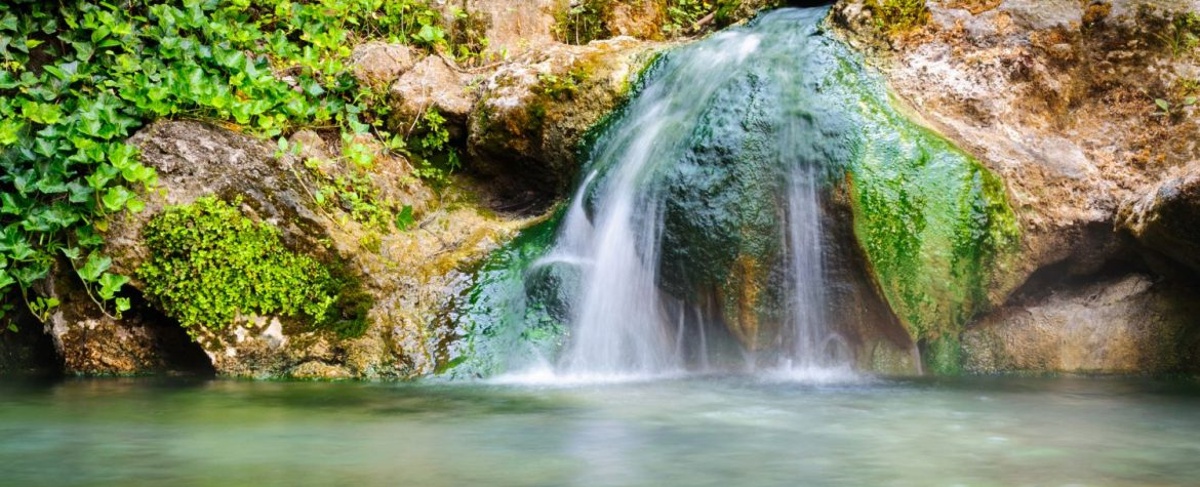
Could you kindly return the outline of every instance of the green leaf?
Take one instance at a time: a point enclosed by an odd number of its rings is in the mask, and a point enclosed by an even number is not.
[[[1153,101],[1159,108],[1165,112],[1168,112],[1170,109],[1170,103],[1164,99],[1158,98]]]
[[[111,212],[117,212],[122,210],[133,195],[129,190],[122,186],[116,186],[108,189],[102,197],[102,202],[107,210]]]
[[[406,205],[396,214],[395,227],[401,231],[406,231],[410,229],[414,223],[413,209],[411,205]]]
[[[77,274],[84,280],[88,282],[96,282],[111,266],[111,258],[107,257],[95,252],[89,255],[85,265],[77,270]]]

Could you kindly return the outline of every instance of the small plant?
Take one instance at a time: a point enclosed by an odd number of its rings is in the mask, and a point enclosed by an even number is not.
[[[562,101],[572,99],[578,94],[579,84],[583,82],[587,79],[587,73],[581,69],[577,68],[573,68],[566,75],[560,76],[550,73],[541,73],[538,75],[539,83],[537,90],[543,94],[557,100]]]
[[[1193,53],[1200,44],[1200,15],[1194,12],[1175,13],[1164,30],[1154,34],[1169,50],[1173,58],[1177,58],[1183,55]]]
[[[310,257],[293,252],[283,245],[279,230],[267,224],[250,220],[236,208],[237,202],[230,204],[214,197],[204,197],[189,205],[170,207],[147,223],[142,232],[151,257],[137,269],[137,276],[145,282],[144,294],[168,315],[176,319],[194,336],[197,326],[217,330],[227,328],[239,317],[253,314],[301,318],[315,328],[332,330],[345,337],[361,334],[367,324],[361,294],[350,280],[337,278],[329,269]]]
[[[873,14],[877,28],[892,35],[900,34],[914,29],[927,23],[930,17],[930,13],[924,0],[867,0],[866,5]]]
[[[593,40],[607,38],[610,34],[604,18],[612,0],[581,0],[568,3],[566,9],[560,10],[556,15],[556,22],[554,31],[559,41],[570,44],[579,45],[586,44]]]
[[[1175,123],[1184,115],[1184,109],[1196,105],[1197,101],[1197,97],[1193,96],[1188,96],[1176,103],[1172,103],[1166,99],[1160,98],[1155,98],[1154,103],[1157,109],[1154,115]]]
[[[452,173],[461,167],[457,152],[451,144],[449,129],[445,126],[446,120],[437,109],[431,107],[418,119],[410,136],[407,152],[414,165],[414,174],[418,177],[439,185],[447,184]],[[410,142],[415,139],[415,143]]]

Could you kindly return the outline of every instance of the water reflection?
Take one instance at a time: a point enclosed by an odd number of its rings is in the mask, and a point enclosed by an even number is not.
[[[1140,380],[983,378],[827,383],[779,382],[752,376],[728,375],[619,384],[566,386],[467,384],[463,385],[137,380],[78,380],[33,384],[0,379],[0,485],[410,485],[433,486],[488,485],[669,485],[758,486],[795,485],[1191,485],[1200,475],[1200,389],[1195,382]]]

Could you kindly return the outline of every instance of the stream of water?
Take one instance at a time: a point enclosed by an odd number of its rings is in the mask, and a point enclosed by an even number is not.
[[[1196,485],[1200,470],[1200,388],[1197,384],[1148,380],[971,378],[962,380],[857,381],[819,385],[745,376],[713,376],[663,381],[564,387],[482,384],[308,383],[142,379],[69,380],[60,382],[0,381],[0,486],[330,486],[742,486],[1014,486],[1021,485],[1152,486]]]

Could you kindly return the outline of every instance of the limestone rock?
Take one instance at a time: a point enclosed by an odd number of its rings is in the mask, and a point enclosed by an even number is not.
[[[1122,277],[1063,289],[1025,303],[1010,305],[988,316],[964,333],[962,340],[967,371],[982,373],[1008,371],[1106,373],[1154,373],[1197,370],[1195,341],[1200,323],[1200,304],[1194,300],[1196,290],[1153,281],[1147,275],[1131,274]]]
[[[565,194],[578,169],[575,153],[584,134],[627,97],[632,82],[662,44],[647,43],[628,38],[619,38],[581,46],[553,45],[522,59],[503,65],[482,83],[480,101],[470,120],[467,148],[475,169],[487,176],[500,179],[517,175],[529,182],[514,184],[513,192],[528,191],[560,196]]]
[[[1162,254],[1190,268],[1193,273],[1200,274],[1200,163],[1193,163],[1169,176],[1138,198],[1133,198],[1122,205],[1119,217],[1119,225],[1134,236],[1141,244]]]
[[[405,45],[376,42],[369,42],[355,47],[351,55],[352,71],[359,82],[364,85],[376,88],[385,88],[415,65],[414,55],[411,48]]]
[[[431,109],[436,110],[447,120],[446,127],[451,130],[452,139],[462,139],[467,120],[477,99],[470,85],[472,76],[460,70],[447,58],[433,54],[421,60],[393,84],[390,90],[390,97],[395,119],[393,124],[398,133],[409,134],[419,118]]]
[[[524,222],[487,217],[469,203],[447,208],[437,205],[432,193],[407,174],[407,163],[378,152],[372,181],[384,207],[413,206],[424,230],[405,232],[367,227],[354,220],[344,208],[317,206],[309,191],[323,183],[307,171],[346,172],[339,148],[314,132],[298,132],[291,141],[302,146],[299,155],[277,155],[274,144],[200,122],[159,122],[142,130],[129,141],[141,149],[143,163],[159,172],[161,191],[146,195],[147,210],[115,220],[109,230],[105,252],[114,258],[113,270],[132,276],[149,255],[140,233],[143,225],[168,205],[188,204],[205,195],[242,200],[241,210],[250,218],[277,226],[286,247],[326,263],[339,262],[359,281],[374,303],[367,315],[370,324],[362,337],[343,339],[273,316],[242,316],[233,325],[219,331],[204,328],[191,330],[198,346],[219,375],[257,377],[410,377],[430,372],[435,364],[434,347],[449,331],[437,328],[436,314],[455,291],[456,269],[485,255]],[[56,340],[72,371],[88,373],[123,373],[155,370],[166,360],[153,354],[161,348],[160,332],[183,333],[176,324],[152,310],[137,309],[120,322],[94,317],[65,304],[53,321]],[[57,293],[74,304],[88,299],[76,289]],[[449,190],[440,197],[454,202],[462,197]],[[304,166],[302,159],[328,161]],[[144,284],[135,280],[130,286],[140,290]]]
[[[61,361],[61,372],[73,375],[126,375],[171,372],[194,373],[212,373],[212,367],[200,347],[191,341],[184,330],[140,302],[121,319],[105,313],[89,297],[72,271],[62,262],[43,285],[52,290],[45,294],[56,297],[62,302],[49,315],[45,328]]]

